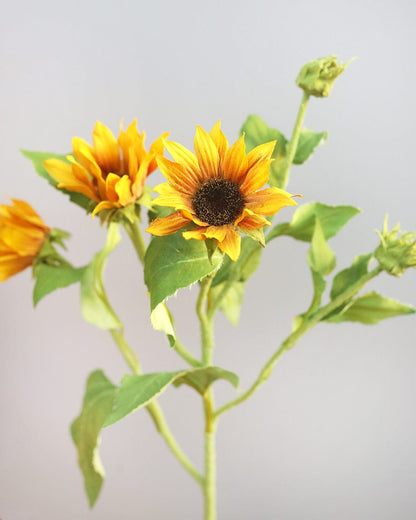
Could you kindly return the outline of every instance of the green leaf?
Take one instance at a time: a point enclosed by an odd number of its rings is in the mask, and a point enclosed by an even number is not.
[[[71,435],[78,452],[78,462],[84,477],[85,488],[91,508],[95,504],[100,492],[104,478],[104,470],[98,453],[99,439],[99,433],[106,419],[111,413],[113,407],[114,397],[118,388],[109,381],[100,369],[90,374],[88,379],[81,413],[73,422],[71,426]]]
[[[213,287],[225,281],[231,280],[236,281],[247,281],[251,275],[255,272],[259,265],[261,258],[262,248],[259,243],[248,237],[242,239],[240,256],[235,263],[227,256],[224,257],[223,263],[213,279],[212,285]]]
[[[234,373],[215,366],[211,366],[207,367],[197,368],[196,369],[188,371],[183,375],[173,381],[174,386],[179,386],[185,384],[194,388],[199,394],[204,395],[214,381],[221,379],[226,380],[232,384],[233,386],[237,388],[239,383],[239,377]]]
[[[181,232],[162,237],[153,237],[146,252],[144,273],[145,281],[150,293],[152,312],[159,303],[176,293],[178,289],[187,287],[200,280],[207,275],[218,269],[223,259],[222,253],[217,251],[212,255],[211,262],[208,258],[207,251],[204,243],[192,239],[187,241],[182,236]]]
[[[322,228],[325,240],[327,240],[339,232],[342,227],[354,216],[361,211],[355,207],[342,205],[338,206],[330,206],[322,203],[312,202],[298,208],[295,212],[291,223],[280,224],[270,231],[267,237],[267,242],[278,235],[287,235],[299,240],[311,242],[314,230],[316,218],[319,218]]]
[[[331,289],[330,295],[331,301],[341,294],[368,272],[368,267],[370,262],[373,257],[372,253],[366,254],[357,256],[351,266],[339,272],[334,278]]]
[[[200,393],[204,391],[216,380],[221,378],[230,381],[234,386],[238,385],[238,377],[234,374],[217,367],[205,367],[193,369],[171,372],[163,372],[140,375],[127,375],[123,377],[119,391],[116,395],[113,412],[106,420],[104,426],[108,426],[120,420],[131,413],[147,405],[167,389],[169,385],[180,379],[178,385],[183,384],[187,384],[193,387]]]
[[[233,325],[237,325],[239,321],[240,313],[245,291],[245,282],[236,281],[232,283],[222,301],[220,308],[227,318]],[[226,282],[222,282],[222,283],[213,287],[211,293],[214,300],[224,287]]]
[[[151,314],[151,323],[154,329],[161,331],[165,333],[168,339],[170,346],[172,347],[175,345],[176,337],[173,324],[173,320],[172,316],[164,303],[159,303],[155,308]]]
[[[342,309],[340,313],[336,315],[332,315],[324,320],[329,322],[338,323],[346,321],[359,322],[365,324],[375,324],[384,319],[401,315],[415,313],[416,311],[413,307],[402,303],[394,299],[384,297],[375,292],[370,292],[354,300],[348,305]]]
[[[81,311],[83,316],[86,321],[104,329],[119,329],[122,325],[108,302],[103,284],[103,274],[108,256],[120,241],[120,235],[117,224],[111,223],[108,229],[106,244],[103,250],[96,254],[91,262],[84,269],[81,280]]]
[[[40,263],[36,265],[34,272],[34,276],[36,280],[33,292],[33,302],[35,307],[42,298],[57,289],[66,287],[72,284],[79,282],[84,272],[84,268],[76,268],[66,265],[51,265]]]
[[[334,268],[336,264],[335,255],[326,242],[321,224],[319,218],[316,218],[315,226],[310,248],[307,255],[308,262],[312,270],[318,273],[322,276],[328,275]]]
[[[269,126],[257,115],[249,115],[241,128],[240,135],[245,134],[246,151],[248,152],[257,146],[275,140],[277,141],[272,156],[274,160],[270,168],[269,185],[276,187],[282,187],[283,179],[281,170],[286,156],[286,149],[288,141],[280,131]]]
[[[58,182],[53,179],[48,173],[43,164],[43,161],[50,159],[58,159],[69,164],[69,162],[66,155],[61,155],[48,152],[40,152],[21,150],[22,154],[27,158],[31,160],[36,171],[39,175],[48,181],[48,183],[59,191],[69,196],[71,201],[83,208],[88,212],[92,211],[96,204],[96,203],[83,194],[66,190],[67,189],[57,188]]]
[[[293,163],[298,165],[302,164],[308,160],[318,146],[326,142],[327,136],[327,132],[320,132],[318,133],[308,129],[302,128],[294,158]]]

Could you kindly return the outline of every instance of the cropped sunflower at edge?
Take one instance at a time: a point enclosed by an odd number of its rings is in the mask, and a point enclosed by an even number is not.
[[[244,135],[230,147],[226,138],[221,130],[219,120],[209,134],[198,125],[194,142],[195,154],[176,142],[165,141],[165,146],[174,161],[159,156],[156,160],[161,171],[169,182],[158,185],[154,190],[161,195],[155,201],[156,205],[174,208],[176,211],[167,217],[155,218],[146,231],[158,236],[165,236],[176,232],[191,222],[198,227],[183,232],[184,238],[197,240],[216,239],[219,248],[235,262],[240,256],[241,238],[237,229],[247,233],[271,224],[265,217],[274,214],[284,207],[297,205],[290,193],[278,188],[268,188],[260,190],[268,181],[271,158],[275,145],[275,141],[258,146],[247,154],[245,152]]]
[[[85,195],[97,203],[92,213],[92,217],[102,210],[122,208],[134,203],[142,196],[145,182],[148,175],[157,168],[156,155],[163,154],[163,139],[169,135],[165,133],[154,141],[147,152],[144,147],[145,133],[138,133],[135,119],[128,127],[125,132],[120,124],[120,131],[117,141],[109,128],[97,121],[93,133],[93,146],[80,138],[74,137],[72,142],[73,148],[73,155],[67,155],[68,163],[58,159],[48,159],[43,163],[47,171],[58,183],[58,188],[62,188]]]

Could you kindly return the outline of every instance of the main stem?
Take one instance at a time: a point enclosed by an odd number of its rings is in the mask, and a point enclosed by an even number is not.
[[[215,440],[217,421],[214,412],[214,392],[211,386],[204,395],[205,433],[205,472],[203,488],[204,496],[204,520],[215,520],[216,516],[216,447]],[[200,320],[201,332],[203,366],[212,366],[214,344],[213,327],[213,316],[208,315],[207,310],[207,300],[210,287],[215,273],[213,273],[202,280],[200,292],[197,302],[196,310]]]

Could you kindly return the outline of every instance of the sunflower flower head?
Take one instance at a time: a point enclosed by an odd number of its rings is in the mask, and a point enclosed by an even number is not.
[[[53,179],[58,182],[58,188],[64,188],[69,191],[81,193],[97,203],[93,211],[92,216],[103,210],[112,210],[129,206],[139,200],[143,194],[144,186],[147,176],[157,168],[156,156],[163,153],[163,138],[167,137],[168,133],[163,134],[150,146],[149,151],[144,150],[145,133],[138,133],[135,119],[125,131],[121,123],[118,139],[116,139],[110,130],[100,122],[96,123],[93,133],[93,146],[77,136],[73,138],[73,154],[67,156],[68,162],[57,159],[49,159],[44,162],[44,166]]]
[[[183,232],[184,238],[200,240],[215,239],[220,249],[234,261],[240,256],[241,238],[238,231],[251,235],[270,223],[265,217],[279,211],[282,207],[296,205],[291,194],[277,188],[260,189],[267,183],[275,141],[258,146],[246,155],[243,136],[231,146],[222,132],[218,121],[209,134],[198,125],[194,142],[195,154],[175,142],[165,141],[165,146],[175,161],[159,156],[157,162],[161,171],[169,182],[161,184],[154,189],[161,195],[155,201],[156,205],[174,208],[176,211],[166,217],[155,219],[146,230],[155,235],[162,236],[174,233],[190,223],[194,224],[194,229],[188,229]]]
[[[400,276],[409,268],[416,268],[416,232],[410,232],[402,233],[397,225],[389,232],[387,224],[387,217],[386,217],[382,232],[377,232],[380,237],[381,242],[375,252],[375,256],[382,268],[388,273],[394,276]]]
[[[5,280],[32,265],[36,259],[47,239],[51,230],[29,204],[21,200],[12,199],[12,205],[0,205],[0,282]]]

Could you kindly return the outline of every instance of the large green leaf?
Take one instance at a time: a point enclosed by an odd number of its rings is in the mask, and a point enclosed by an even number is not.
[[[245,282],[236,281],[231,284],[226,293],[220,305],[220,309],[233,325],[237,325],[239,321],[241,308],[245,291]],[[215,300],[224,288],[226,283],[225,281],[220,284],[212,287],[211,292],[212,299]]]
[[[162,237],[153,237],[146,252],[144,273],[145,281],[150,293],[152,312],[159,303],[176,293],[178,289],[187,287],[200,280],[217,269],[221,264],[223,256],[219,251],[215,252],[210,262],[207,254],[207,250],[204,243],[192,239],[187,241],[182,236],[181,231],[174,234]]]
[[[33,302],[35,306],[45,296],[57,289],[66,287],[80,281],[84,272],[84,268],[75,268],[69,265],[50,265],[43,263],[36,264],[34,271],[34,276],[36,280],[33,292]]]
[[[270,231],[267,236],[267,241],[281,235],[287,235],[299,240],[306,241],[311,241],[314,231],[316,218],[319,218],[322,228],[325,240],[327,240],[339,232],[346,223],[354,216],[361,211],[355,207],[342,205],[338,206],[331,206],[321,203],[313,202],[299,207],[294,213],[292,221],[288,223],[279,224]]]
[[[217,379],[225,379],[231,382],[234,386],[238,386],[238,377],[234,374],[218,367],[205,367],[173,372],[163,372],[140,375],[127,375],[123,377],[119,391],[116,395],[113,412],[106,420],[104,426],[108,426],[120,420],[131,413],[147,405],[167,389],[170,385],[176,381],[177,385],[186,384],[193,387],[200,393],[204,393],[209,386]]]
[[[305,163],[313,153],[317,147],[325,142],[327,138],[327,132],[320,132],[318,133],[308,129],[302,128],[299,139],[294,158],[292,163],[299,165]]]
[[[71,426],[71,434],[78,452],[78,462],[84,477],[84,483],[90,506],[92,507],[96,501],[100,492],[104,478],[104,470],[98,453],[99,439],[99,433],[106,419],[111,413],[113,406],[114,396],[118,388],[109,381],[101,370],[97,370],[91,374],[88,379],[81,413],[73,422]]]
[[[259,243],[248,237],[242,239],[241,244],[241,250],[240,255],[236,262],[234,262],[227,256],[224,257],[223,263],[213,279],[212,286],[215,286],[229,280],[236,281],[247,281],[258,267],[261,259],[262,248]]]
[[[322,276],[326,276],[334,269],[336,262],[335,255],[328,245],[325,239],[320,219],[316,217],[314,230],[309,251],[307,257],[311,269]]]
[[[155,308],[151,314],[151,323],[154,329],[165,333],[171,347],[175,346],[176,336],[172,316],[164,303],[159,303]]]
[[[66,190],[67,189],[57,188],[58,183],[49,175],[44,166],[43,162],[48,159],[58,159],[64,162],[69,163],[66,155],[61,155],[48,152],[38,152],[25,150],[21,150],[22,154],[32,162],[36,171],[39,175],[47,180],[50,185],[69,196],[71,201],[80,206],[87,211],[91,212],[96,204],[96,203],[83,194]]]
[[[370,262],[373,257],[372,253],[366,254],[357,256],[351,266],[341,271],[334,277],[331,289],[330,296],[332,300],[341,294],[368,272],[368,267]]]
[[[415,313],[416,311],[413,307],[402,303],[394,299],[387,298],[375,292],[370,292],[354,300],[348,305],[342,309],[340,313],[325,318],[325,321],[336,323],[347,321],[358,322],[365,324],[375,324],[384,319],[401,315]]]
[[[109,255],[119,242],[121,237],[116,222],[109,225],[105,248],[96,254],[91,262],[84,268],[81,279],[81,311],[83,316],[86,321],[104,329],[119,329],[122,325],[108,302],[103,284],[103,275],[108,255]]]

